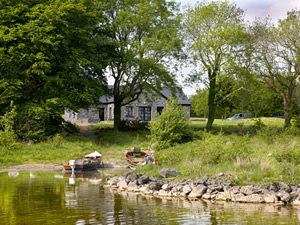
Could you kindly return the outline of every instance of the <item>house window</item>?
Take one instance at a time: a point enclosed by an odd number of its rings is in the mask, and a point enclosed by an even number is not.
[[[163,111],[164,107],[157,107],[157,112],[160,116],[162,112]]]
[[[151,107],[139,107],[139,120],[146,121],[150,121],[151,119]]]
[[[131,106],[127,106],[126,109],[126,117],[133,117],[133,107]]]

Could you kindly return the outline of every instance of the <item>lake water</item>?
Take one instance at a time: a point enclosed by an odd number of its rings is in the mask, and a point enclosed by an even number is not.
[[[70,178],[62,172],[58,171],[23,171],[0,172],[0,224],[10,225],[59,224],[177,224],[264,224],[268,225],[273,224],[300,224],[299,211],[298,207],[287,207],[262,204],[242,204],[223,202],[214,203],[203,201],[191,201],[179,199],[173,199],[159,198],[132,193],[122,192],[117,192],[103,186],[108,173],[114,173],[114,171],[101,171],[91,174],[77,175],[76,179]]]

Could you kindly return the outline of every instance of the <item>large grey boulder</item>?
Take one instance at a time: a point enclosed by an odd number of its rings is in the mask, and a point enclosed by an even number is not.
[[[127,189],[127,183],[125,179],[123,179],[119,181],[117,185],[119,188],[119,189],[123,190],[121,189]]]
[[[226,191],[224,192],[219,192],[216,194],[216,198],[214,198],[218,201],[219,200],[224,201],[231,200],[231,196],[230,192]]]
[[[187,195],[192,191],[192,187],[191,189],[190,185],[186,184],[187,185],[183,186],[182,194],[183,192],[186,196]]]
[[[182,174],[177,170],[172,168],[164,168],[160,170],[159,174],[164,178],[166,178],[170,176],[177,176]]]
[[[149,178],[148,176],[144,175],[140,177],[139,176],[138,180],[137,180],[139,185],[142,185],[148,183],[150,179]]]
[[[278,199],[284,202],[287,203],[291,200],[291,195],[288,193],[284,191],[279,191],[276,196],[280,198]]]
[[[230,188],[230,190],[232,194],[232,195],[240,193],[240,191],[241,187],[239,186],[234,186]]]
[[[151,181],[148,186],[149,189],[155,191],[156,191],[160,190],[163,184],[163,183],[155,181]]]
[[[127,183],[133,182],[137,183],[138,177],[138,175],[134,173],[135,174],[127,174],[126,178],[125,178]]]
[[[203,184],[206,185],[206,182],[202,179],[201,178],[196,180],[192,183],[195,185]]]
[[[292,188],[288,185],[282,182],[273,182],[275,183],[271,183],[268,187],[267,189],[270,191],[278,192],[280,191],[284,191],[288,193],[290,193],[292,190]]]
[[[240,190],[240,192],[246,195],[252,195],[254,193],[253,188],[253,186],[249,185],[245,186],[242,186]]]
[[[130,191],[136,191],[138,188],[137,184],[134,182],[130,182],[127,187],[127,190]]]
[[[232,201],[235,202],[242,202],[257,203],[261,203],[265,202],[264,196],[259,194],[255,194],[249,195],[246,196],[241,193],[239,194],[233,195],[232,197]]]
[[[246,202],[255,203],[263,203],[265,202],[264,197],[263,195],[259,194],[251,194],[253,195],[245,196],[246,198]]]
[[[277,200],[277,195],[276,197],[275,193],[266,193],[268,194],[264,194],[263,196],[265,203],[275,203]]]
[[[111,178],[108,182],[108,184],[112,186],[116,186],[120,180],[119,181],[119,177],[115,177]]]
[[[164,184],[163,186],[162,184],[162,189],[166,191],[171,191],[173,189],[174,185],[170,184]]]
[[[199,185],[195,186],[194,186],[191,192],[188,196],[188,197],[193,198],[201,198],[204,193],[206,192],[207,188],[208,187],[202,184]]]
[[[161,196],[165,197],[170,195],[170,193],[168,191],[161,189],[158,194],[160,196]]]

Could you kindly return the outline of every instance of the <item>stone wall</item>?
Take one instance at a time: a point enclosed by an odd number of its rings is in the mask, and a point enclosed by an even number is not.
[[[221,172],[219,175],[210,177],[204,176],[196,180],[177,180],[173,178],[172,181],[166,179],[155,177],[150,177],[140,174],[127,174],[111,178],[108,182],[108,186],[120,190],[145,194],[161,197],[180,197],[192,199],[200,199],[216,201],[227,201],[249,203],[269,203],[279,205],[284,205],[289,204],[300,205],[300,184],[298,185],[292,186],[282,182],[276,182],[272,183],[267,187],[263,187],[255,185],[240,186],[232,184],[230,181],[230,175],[225,175]]]
[[[65,120],[74,123],[79,123],[77,124],[84,123],[96,123],[100,122],[99,115],[99,110],[96,108],[95,107],[91,107],[89,110],[81,109],[77,112],[75,112],[71,110],[65,110]]]

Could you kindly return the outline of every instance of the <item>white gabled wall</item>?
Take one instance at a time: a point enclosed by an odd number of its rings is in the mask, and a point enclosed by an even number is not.
[[[149,102],[149,95],[147,99],[144,95],[141,95],[139,99],[131,103],[127,106],[132,106],[133,112],[133,117],[126,117],[126,106],[121,107],[121,120],[139,120],[139,107],[151,107],[151,120],[155,120],[156,118],[155,116],[157,112],[157,107],[162,107],[166,110],[166,99],[161,96],[152,96],[151,99],[155,99],[151,101],[153,102]],[[74,112],[70,110],[65,110],[65,120],[74,123],[95,123],[100,122],[99,111],[97,107],[92,107],[88,110],[80,109],[78,113]],[[114,121],[114,105],[115,104],[111,103],[100,106],[102,108],[104,108],[104,121]],[[186,107],[187,111],[187,116],[189,120],[190,117],[190,106],[181,106]]]

